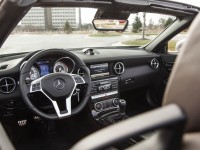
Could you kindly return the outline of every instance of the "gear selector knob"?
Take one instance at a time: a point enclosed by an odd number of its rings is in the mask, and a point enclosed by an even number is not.
[[[122,99],[119,100],[119,101],[120,115],[125,115],[126,105],[126,101]]]

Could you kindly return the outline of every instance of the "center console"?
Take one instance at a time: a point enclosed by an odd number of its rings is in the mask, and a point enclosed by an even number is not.
[[[119,86],[119,77],[115,75],[110,74],[108,62],[103,64],[94,65],[90,65],[90,69],[92,80],[92,88],[90,102],[90,107],[91,113],[94,119],[100,123],[104,125],[108,125],[113,123],[116,122],[116,117],[118,121],[119,120],[124,119],[125,113],[125,107],[127,106],[123,105],[121,99],[120,101]]]
[[[95,117],[100,113],[107,111],[113,110],[114,109],[118,109],[118,99],[119,95],[118,90],[118,77],[111,77],[113,78],[109,78],[101,80],[93,81],[92,84],[91,101],[92,106],[91,108],[93,117]]]

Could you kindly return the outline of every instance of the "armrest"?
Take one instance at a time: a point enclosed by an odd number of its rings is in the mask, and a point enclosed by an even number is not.
[[[140,135],[149,131],[166,127],[168,127],[181,135],[179,136],[176,135],[176,138],[180,137],[181,140],[181,138],[186,119],[185,115],[179,106],[175,105],[176,104],[172,104],[156,109],[137,116],[133,117],[121,122],[115,124],[103,129],[96,132],[95,133],[88,136],[80,141],[71,148],[73,150],[81,149],[85,149],[89,150],[105,148],[105,147],[118,142],[124,139],[130,138],[131,137]]]

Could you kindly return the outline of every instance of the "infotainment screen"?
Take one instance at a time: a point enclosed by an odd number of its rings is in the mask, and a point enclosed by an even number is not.
[[[50,71],[49,66],[49,61],[41,61],[37,63],[39,65],[40,69],[41,76],[43,76],[49,74]]]
[[[103,76],[109,75],[109,64],[108,63],[104,63],[102,64],[98,64],[90,65],[90,69],[91,77],[94,78],[98,77]]]

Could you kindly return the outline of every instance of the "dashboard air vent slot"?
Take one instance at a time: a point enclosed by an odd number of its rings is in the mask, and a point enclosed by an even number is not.
[[[117,62],[114,66],[114,72],[118,75],[120,75],[124,73],[125,67],[123,63],[121,62]]]
[[[0,70],[3,70],[7,69],[8,65],[2,65],[1,67],[0,65]]]
[[[153,59],[152,59],[150,64],[153,69],[158,69],[159,65],[159,61],[155,58]]]
[[[0,79],[0,92],[5,93],[3,94],[8,94],[12,92],[13,92],[16,87],[16,83],[14,79],[9,77],[4,77]]]

